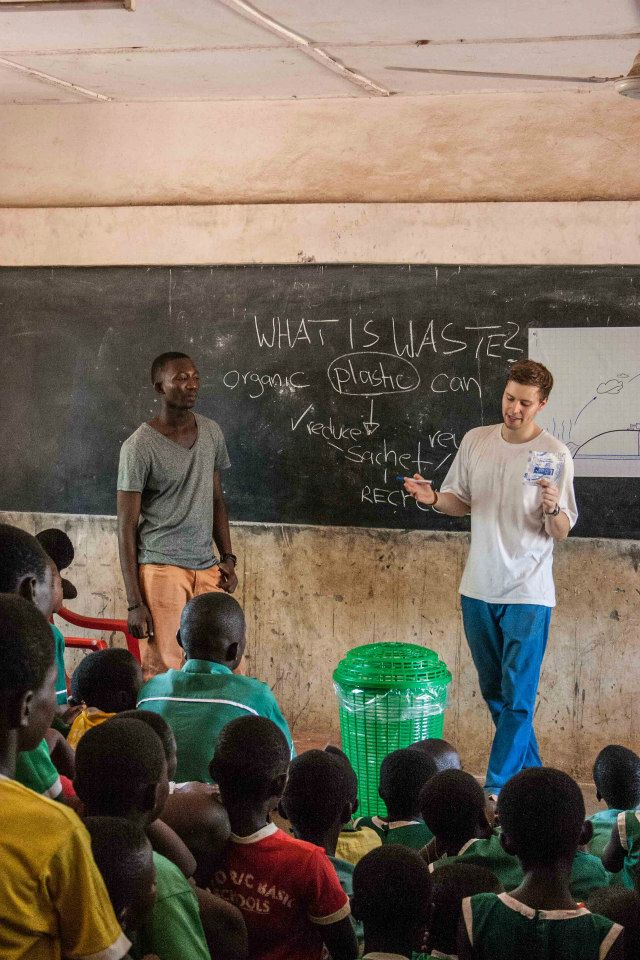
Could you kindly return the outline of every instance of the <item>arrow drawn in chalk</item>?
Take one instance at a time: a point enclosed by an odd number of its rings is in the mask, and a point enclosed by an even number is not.
[[[380,427],[380,423],[373,421],[374,411],[374,401],[372,398],[371,400],[370,416],[369,421],[363,421],[363,425],[365,430],[366,436],[370,436]]]
[[[593,395],[595,396],[589,400],[578,413],[574,422],[574,427],[577,422],[581,414],[586,408],[588,406],[595,400],[597,399],[597,395]]]

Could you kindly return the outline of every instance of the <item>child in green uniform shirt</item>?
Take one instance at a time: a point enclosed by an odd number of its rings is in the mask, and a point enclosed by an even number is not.
[[[584,801],[579,786],[567,774],[548,768],[530,768],[514,776],[503,788],[499,796],[497,810],[503,830],[502,842],[506,850],[520,859],[525,880],[510,894],[479,894],[463,901],[463,918],[459,928],[458,951],[460,960],[586,960],[623,960],[623,933],[621,927],[577,904],[570,891],[571,866],[578,847],[586,838],[584,828]]]
[[[138,706],[162,715],[171,727],[176,738],[178,753],[177,782],[196,781],[211,783],[209,767],[221,730],[230,721],[241,716],[263,716],[273,721],[283,732],[289,745],[291,756],[295,754],[291,734],[269,685],[256,679],[234,673],[242,658],[245,647],[245,619],[241,607],[234,598],[223,592],[200,594],[190,600],[183,610],[178,639],[184,651],[186,662],[181,670],[169,670],[150,679],[140,690]]]
[[[434,760],[423,751],[411,748],[405,748],[394,751],[386,756],[382,762],[380,770],[379,794],[386,807],[386,816],[361,817],[355,820],[355,824],[369,827],[377,832],[383,843],[399,844],[420,850],[432,837],[432,833],[421,816],[419,802],[420,792],[429,779],[435,775],[437,768]]]
[[[628,810],[619,813],[612,829],[610,839],[603,854],[602,861],[605,867],[612,873],[618,875],[616,879],[618,885],[631,889],[637,888],[640,875],[640,810]]]
[[[634,752],[621,745],[608,745],[600,751],[594,763],[593,776],[597,799],[605,802],[607,809],[596,812],[589,818],[593,826],[593,835],[588,847],[589,852],[601,858],[610,839],[612,829],[620,812],[634,810],[640,805],[640,757]],[[615,877],[612,882],[617,883]]]
[[[624,960],[637,960],[640,956],[640,895],[635,891],[627,890],[620,887],[610,887],[594,892],[587,902],[586,906],[591,912],[605,917],[624,928]]]
[[[461,770],[449,769],[437,774],[423,788],[420,798],[421,811],[426,823],[433,833],[434,838],[423,851],[423,856],[429,863],[432,872],[444,864],[455,862],[464,862],[478,865],[490,870],[507,891],[522,882],[523,874],[517,858],[505,850],[501,843],[499,834],[491,828],[488,817],[484,792],[479,783],[469,774]]]
[[[77,745],[74,786],[88,816],[117,816],[124,817],[145,828],[156,819],[168,795],[167,763],[160,738],[148,725],[139,720],[116,717],[88,731]],[[139,929],[133,953],[134,957],[143,957],[146,953],[156,954],[164,960],[211,960],[200,916],[196,895],[181,871],[166,858],[154,852],[153,856],[156,872],[157,899]]]
[[[465,898],[481,893],[502,893],[502,886],[490,870],[469,863],[459,862],[441,866],[433,875],[433,909],[429,925],[429,933],[427,939],[428,956],[434,958],[445,958],[453,960],[457,957],[457,933],[462,910],[462,903]]]
[[[426,936],[426,929],[431,914],[432,886],[427,866],[415,850],[394,844],[387,844],[366,854],[356,866],[353,878],[353,896],[352,907],[354,915],[363,924],[365,948],[364,958],[403,960],[422,950]]]

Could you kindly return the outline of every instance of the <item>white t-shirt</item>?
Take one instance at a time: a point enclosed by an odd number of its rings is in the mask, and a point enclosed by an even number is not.
[[[502,424],[474,428],[464,436],[457,454],[441,487],[441,492],[451,492],[471,507],[471,547],[460,586],[460,594],[490,603],[536,604],[555,607],[555,591],[552,574],[554,539],[546,532],[539,486],[523,483],[529,450],[565,453],[565,465],[558,485],[560,489],[559,505],[573,527],[578,517],[573,487],[573,460],[567,447],[545,430],[529,443],[509,443],[502,438]]]

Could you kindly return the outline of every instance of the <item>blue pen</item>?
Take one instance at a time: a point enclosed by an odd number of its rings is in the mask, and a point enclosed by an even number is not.
[[[431,480],[419,479],[415,479],[411,477],[407,477],[400,475],[396,475],[396,480],[402,482],[406,480],[410,480],[416,483],[431,484],[432,482]]]

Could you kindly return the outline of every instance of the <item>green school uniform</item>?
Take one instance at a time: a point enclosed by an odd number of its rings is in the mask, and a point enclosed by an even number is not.
[[[282,730],[294,755],[291,733],[274,696],[267,684],[252,678],[234,674],[227,666],[209,661],[192,659],[187,661],[180,671],[172,669],[149,680],[141,689],[137,706],[160,714],[170,725],[176,738],[178,763],[175,778],[177,782],[194,781],[212,783],[208,768],[221,730],[230,721],[241,716],[254,715],[269,718]]]
[[[622,927],[603,917],[591,913],[584,907],[563,911],[537,911],[517,901],[505,893],[497,895],[488,893],[476,895],[463,901],[462,911],[467,934],[477,960],[515,960],[552,957],[556,960],[605,960],[615,942],[622,932]]]
[[[430,864],[429,868],[431,872],[448,863],[461,862],[470,863],[486,868],[492,872],[506,890],[513,890],[522,883],[524,876],[520,863],[517,858],[507,853],[502,846],[499,834],[494,832],[488,838],[472,839],[464,845],[456,856],[445,856]]]
[[[610,886],[610,876],[599,858],[583,851],[577,851],[572,866],[570,881],[570,889],[572,897],[578,902],[584,902],[594,890]]]
[[[24,786],[43,796],[55,799],[62,793],[62,787],[58,772],[53,763],[50,756],[47,743],[44,738],[34,750],[17,753],[15,779]]]
[[[591,840],[587,847],[589,853],[601,858],[610,839],[613,826],[616,822],[618,816],[622,811],[618,809],[608,809],[597,812],[589,818],[593,826],[593,835]]]
[[[631,810],[631,811],[620,812],[617,818],[617,825],[620,842],[625,852],[625,858],[623,867],[620,873],[616,875],[620,885],[630,889],[634,889],[636,880],[640,873],[640,811]]]
[[[211,960],[200,916],[198,903],[195,893],[178,867],[162,855],[154,852],[153,857],[156,868],[157,899],[150,913],[137,932],[131,954],[134,960],[139,960],[147,954],[156,954],[164,960]]]
[[[328,857],[335,869],[341,886],[346,895],[350,898],[353,896],[353,882],[354,864],[334,856]],[[364,944],[364,932],[362,922],[356,921],[352,914],[351,918],[359,945]]]
[[[54,624],[50,624],[51,629],[54,637],[55,647],[55,659],[57,676],[56,679],[56,700],[59,705],[66,705],[68,700],[64,657],[65,649],[65,642],[63,634]]]
[[[425,823],[419,820],[386,822],[377,816],[357,818],[354,822],[356,826],[370,828],[379,836],[383,844],[397,844],[419,850],[432,839],[433,835]]]

